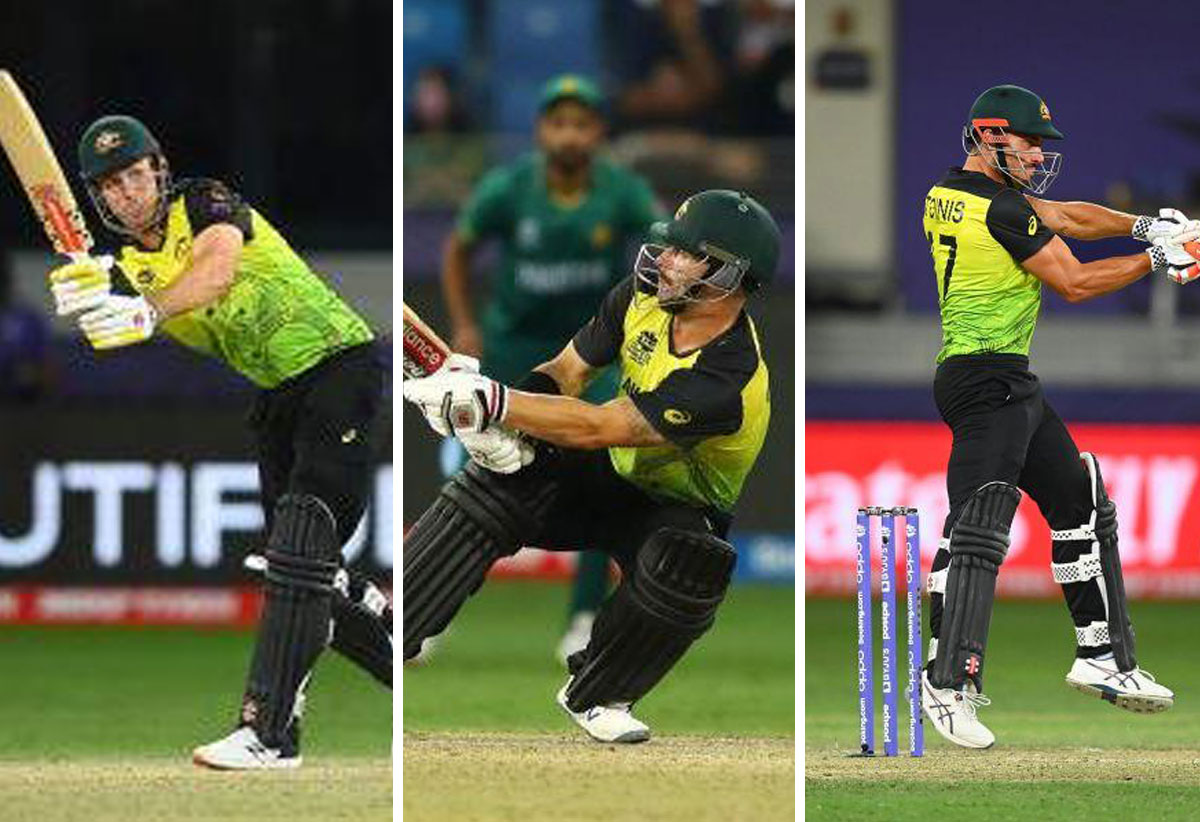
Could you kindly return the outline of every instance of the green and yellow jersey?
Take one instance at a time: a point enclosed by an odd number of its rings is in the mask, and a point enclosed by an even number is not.
[[[158,250],[124,245],[117,256],[118,289],[150,295],[171,285],[190,266],[193,239],[206,228],[219,222],[234,225],[242,232],[244,243],[230,290],[214,303],[167,319],[161,326],[163,332],[186,346],[223,361],[262,388],[271,388],[319,363],[333,353],[374,339],[368,324],[316,275],[269,223],[225,185],[215,180],[188,180],[171,188],[164,240]]]
[[[587,192],[578,203],[564,204],[553,199],[546,184],[544,157],[531,153],[484,176],[459,216],[456,231],[468,243],[491,238],[500,242],[500,261],[491,281],[491,298],[481,320],[484,337],[484,372],[504,382],[516,382],[534,367],[556,356],[574,332],[591,318],[607,292],[628,273],[627,246],[633,240],[641,241],[651,223],[663,217],[647,183],[638,175],[602,158],[593,161]],[[604,398],[612,397],[613,384]]]
[[[1056,236],[1039,219],[1024,195],[979,173],[952,167],[930,190],[925,199],[923,225],[934,263],[944,339],[936,362],[958,355],[1009,353],[1028,356],[1041,301],[1041,282],[1019,265]]]
[[[763,444],[770,417],[769,377],[754,324],[744,310],[732,327],[697,350],[675,351],[672,340],[673,315],[660,308],[655,295],[641,290],[632,276],[608,293],[598,314],[572,339],[577,352],[590,365],[597,368],[618,361],[621,375],[619,396],[628,396],[646,419],[668,442],[662,446],[609,448],[610,460],[617,474],[654,497],[730,513]]]

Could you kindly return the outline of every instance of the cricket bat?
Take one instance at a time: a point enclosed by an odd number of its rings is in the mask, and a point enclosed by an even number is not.
[[[449,346],[405,303],[403,309],[403,374],[405,378],[419,378],[431,375],[442,367],[451,353]]]
[[[0,70],[0,142],[27,195],[32,207],[56,252],[76,258],[86,255],[93,245],[93,241],[51,146],[34,112],[9,71]]]

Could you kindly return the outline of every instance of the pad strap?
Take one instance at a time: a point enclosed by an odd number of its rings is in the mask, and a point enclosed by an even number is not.
[[[1081,540],[1094,541],[1096,538],[1095,529],[1092,523],[1088,522],[1078,528],[1065,530],[1051,530],[1051,539],[1057,541],[1072,541]]]
[[[1075,626],[1075,630],[1077,645],[1081,647],[1096,647],[1110,645],[1109,627],[1106,621],[1095,621],[1084,627]]]
[[[1066,584],[1087,581],[1104,575],[1097,544],[1092,552],[1082,555],[1075,561],[1063,563],[1050,563],[1054,582],[1060,584]]]

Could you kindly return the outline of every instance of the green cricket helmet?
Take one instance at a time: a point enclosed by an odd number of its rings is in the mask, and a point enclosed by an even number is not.
[[[656,261],[664,246],[677,247],[709,262],[709,272],[673,302],[699,301],[703,285],[717,290],[718,296],[708,299],[720,299],[735,292],[740,285],[750,294],[769,284],[775,273],[780,252],[781,233],[773,218],[761,204],[745,193],[731,190],[708,190],[691,196],[682,203],[671,220],[654,223],[649,230],[651,242],[642,247],[635,269],[638,278],[657,287],[659,270]]]
[[[970,111],[968,124],[963,128],[962,140],[964,149],[969,154],[983,154],[986,148],[994,149],[994,155],[987,161],[1015,187],[1028,190],[1034,194],[1042,194],[1061,171],[1062,152],[1042,152],[1042,161],[1030,167],[1025,157],[1035,152],[1008,149],[1010,134],[1060,140],[1065,136],[1054,126],[1046,103],[1034,92],[1016,85],[999,85],[984,91],[975,101]],[[1019,169],[1021,176],[1013,174]]]
[[[84,131],[77,148],[80,171],[93,204],[105,225],[116,232],[132,236],[146,227],[127,227],[112,213],[99,190],[99,180],[107,175],[125,168],[146,157],[152,158],[159,185],[159,201],[151,225],[161,221],[166,213],[170,183],[169,168],[158,141],[146,126],[135,118],[124,115],[109,115],[96,120]]]

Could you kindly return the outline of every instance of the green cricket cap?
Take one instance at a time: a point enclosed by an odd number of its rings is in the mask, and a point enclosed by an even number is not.
[[[543,87],[540,95],[539,112],[543,112],[555,104],[563,100],[574,100],[599,112],[604,98],[596,84],[587,78],[576,74],[564,74],[551,78]]]
[[[1033,91],[1014,85],[1000,85],[988,89],[975,100],[970,112],[970,125],[974,127],[997,126],[1014,133],[1039,136],[1050,139],[1064,139],[1063,134],[1052,124],[1050,112],[1045,102]]]

